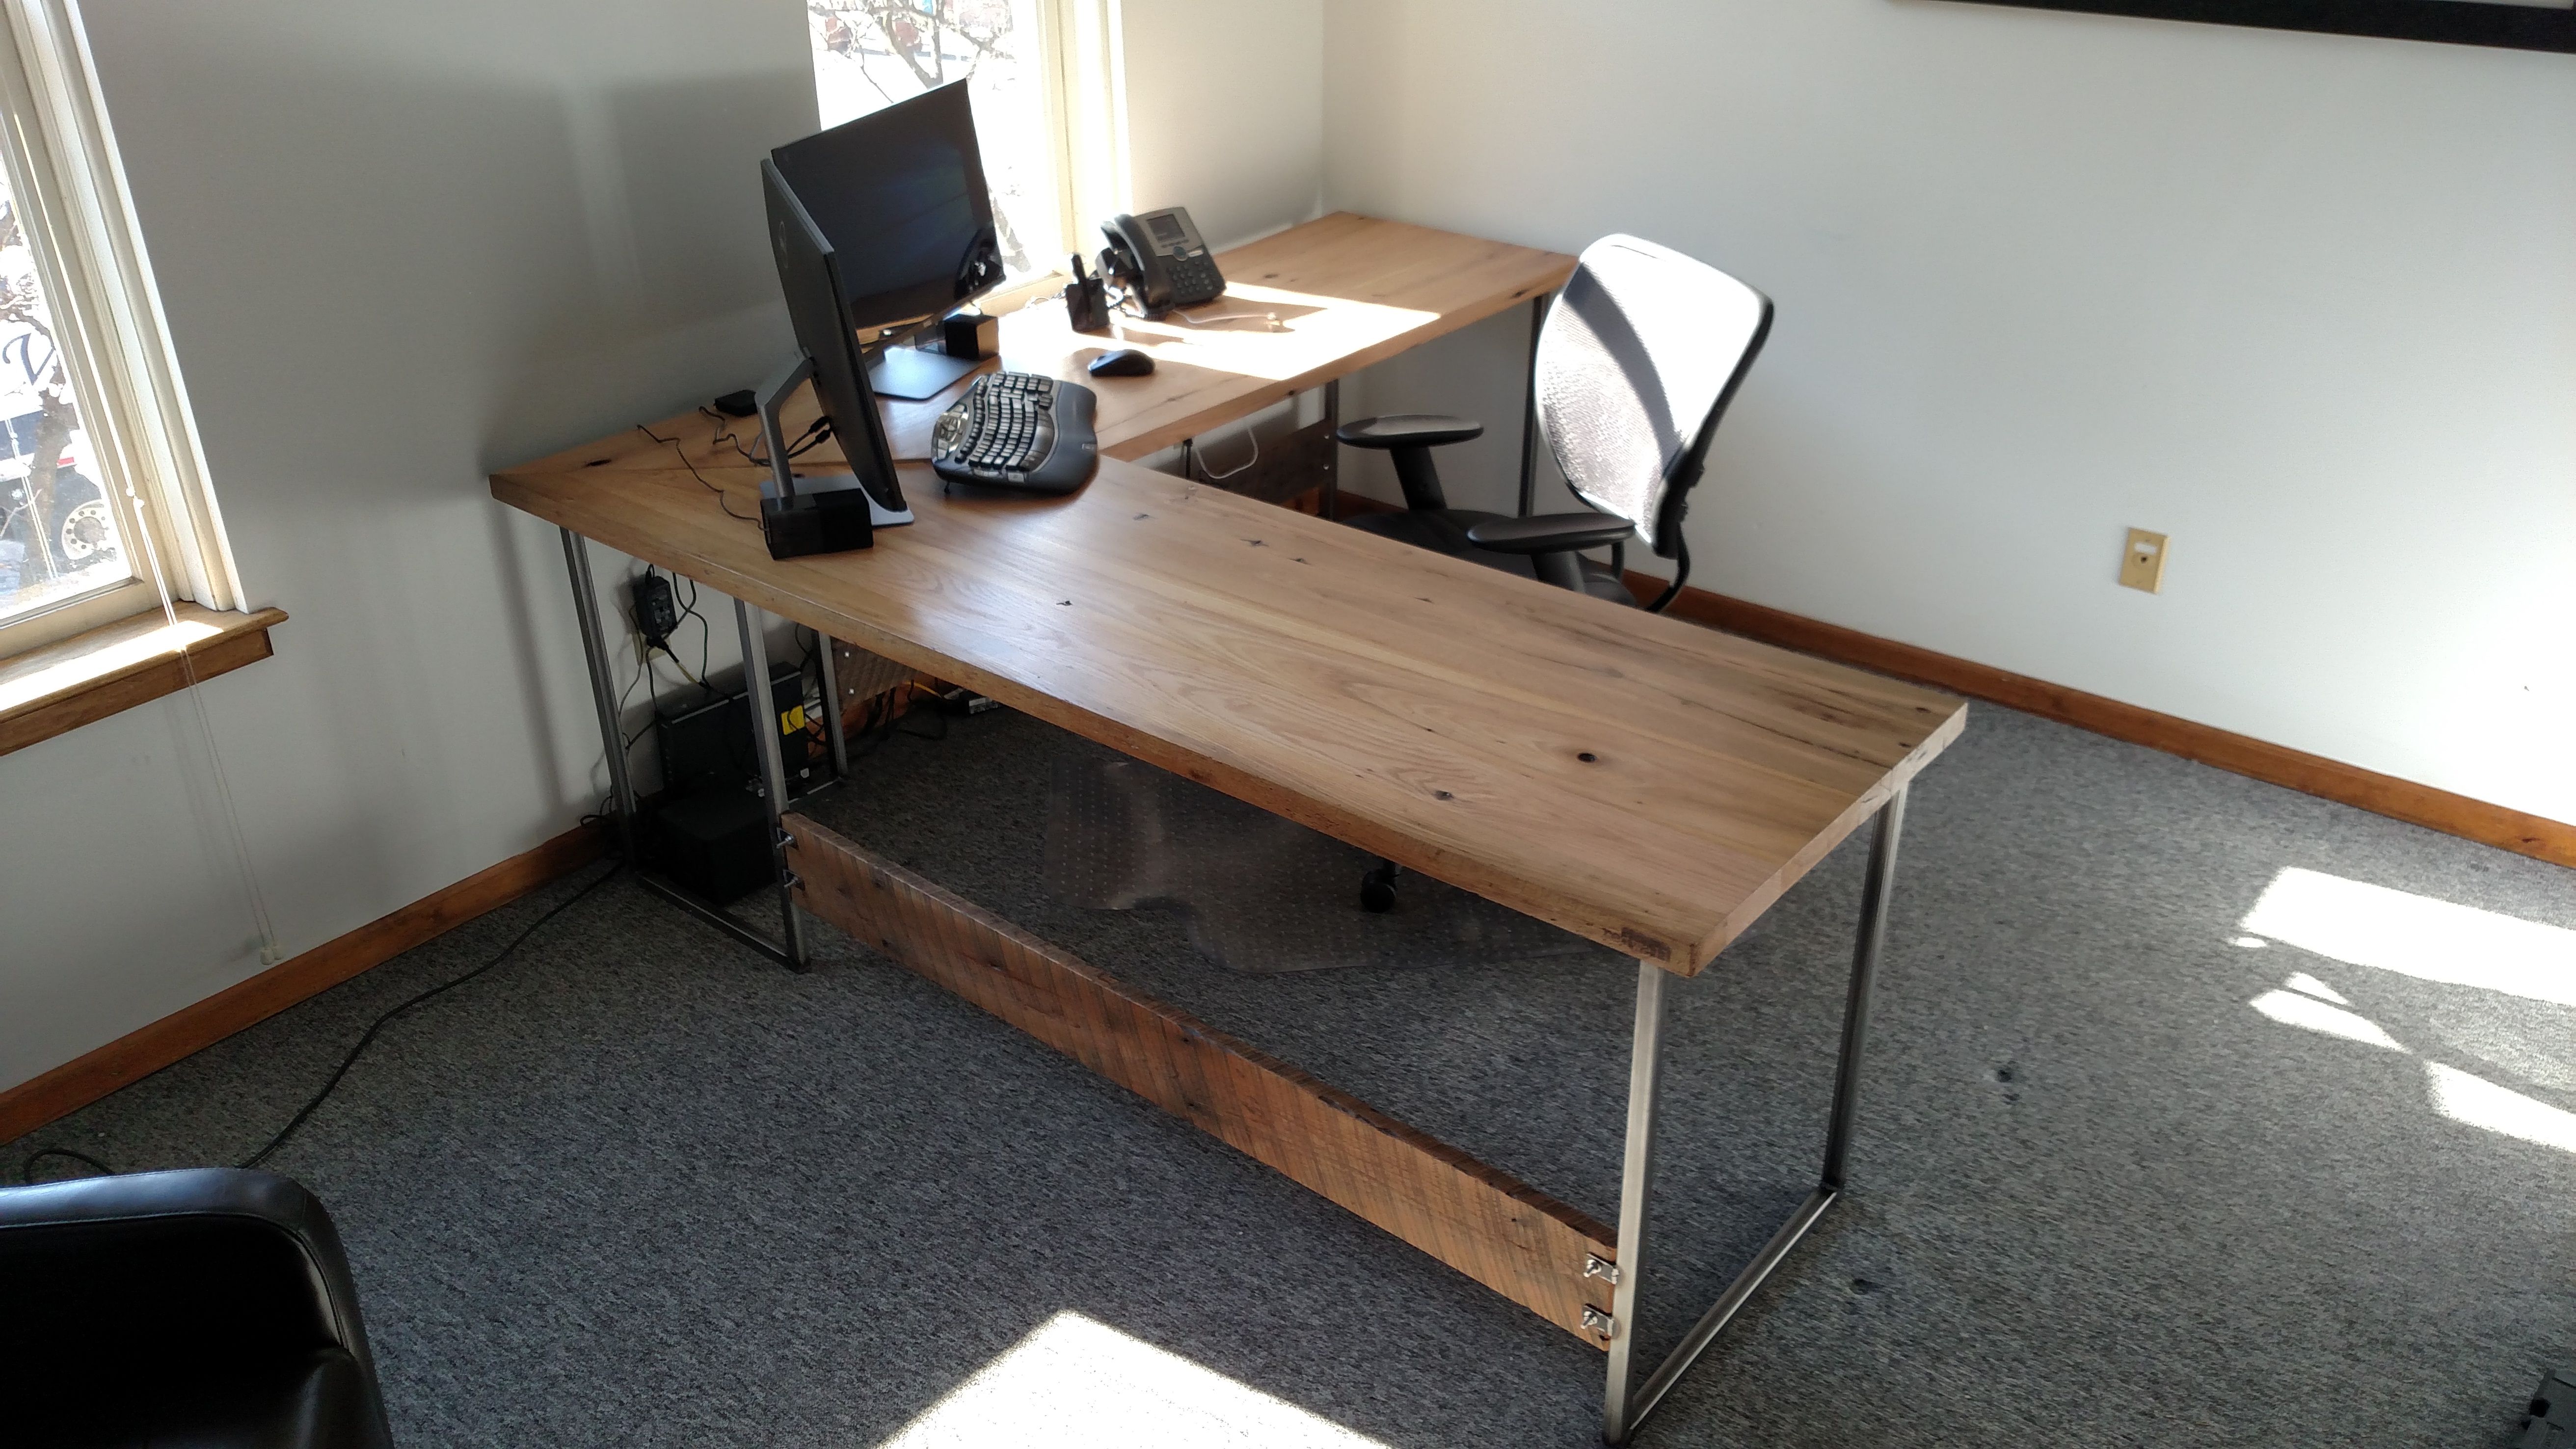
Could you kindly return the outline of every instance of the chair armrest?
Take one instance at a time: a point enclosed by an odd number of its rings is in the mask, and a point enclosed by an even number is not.
[[[1581,550],[1620,543],[1633,538],[1634,526],[1626,520],[1604,514],[1586,512],[1481,521],[1467,529],[1467,542],[1490,551],[1511,554],[1534,554]]]
[[[1470,440],[1482,436],[1483,424],[1471,420],[1439,415],[1386,415],[1343,424],[1336,430],[1335,437],[1343,445],[1371,449],[1426,448]]]

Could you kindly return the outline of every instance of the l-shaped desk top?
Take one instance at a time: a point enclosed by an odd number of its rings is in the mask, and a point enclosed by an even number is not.
[[[1219,303],[1158,322],[1120,316],[1108,336],[1073,332],[1060,301],[1037,302],[1002,317],[1002,366],[1083,383],[1099,395],[1095,427],[1104,457],[1136,460],[1555,290],[1576,264],[1568,255],[1347,213],[1336,213],[1219,254],[1227,289]],[[882,404],[895,457],[926,460],[931,426],[967,385],[962,381],[928,402]],[[1132,347],[1155,357],[1157,371],[1141,378],[1090,378],[1086,365],[1105,351]]]
[[[769,559],[756,523],[728,514],[719,487],[751,513],[761,473],[714,443],[703,415],[655,424],[668,447],[635,432],[493,477],[495,498],[601,543],[995,700],[1682,975],[1695,973],[1961,731],[1966,706],[1954,698],[1498,572],[1114,460],[1079,494],[1047,500],[949,499],[925,467],[901,470],[917,523],[881,531],[872,550],[780,562]]]
[[[871,550],[780,562],[767,557],[753,508],[761,479],[712,411],[689,414],[495,475],[496,498],[561,526],[620,810],[633,810],[584,537],[829,634],[948,680],[1640,959],[1617,1229],[1173,1009],[801,816],[773,812],[785,951],[686,896],[672,899],[791,963],[803,960],[800,911],[811,911],[935,982],[1605,1350],[1604,1437],[1621,1444],[1844,1190],[1857,1083],[1907,784],[1965,725],[1961,701],[1408,546],[1125,462],[1558,285],[1566,257],[1340,216],[1221,257],[1233,307],[1276,284],[1285,330],[1166,336],[1162,371],[1100,388],[1104,462],[1087,488],[1059,499],[951,498],[922,466],[902,469],[916,523],[879,532]],[[1641,1387],[1635,1375],[1666,983],[1698,971],[1839,841],[1876,816],[1820,1183]],[[1004,356],[1013,367],[1073,377],[1093,342],[1063,331],[1061,307],[1004,317]],[[737,609],[747,655],[761,656],[756,615]],[[762,750],[773,802],[785,795],[775,747]],[[925,428],[937,399],[895,419]]]

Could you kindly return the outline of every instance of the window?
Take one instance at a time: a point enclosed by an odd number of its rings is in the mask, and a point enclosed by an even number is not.
[[[1015,279],[1060,267],[1068,233],[1060,91],[1047,37],[1055,20],[1049,0],[807,0],[820,120],[827,129],[950,82],[968,80],[1006,268]]]
[[[220,610],[239,609],[241,600],[143,249],[73,0],[0,0],[0,283],[0,657],[18,652],[183,598]]]
[[[0,622],[112,591],[136,577],[123,545],[126,527],[98,482],[54,325],[16,203],[15,190],[0,179]]]

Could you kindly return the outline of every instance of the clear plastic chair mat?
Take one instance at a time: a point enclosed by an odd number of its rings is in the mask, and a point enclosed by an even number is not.
[[[1048,790],[1042,881],[1051,895],[1069,905],[1107,910],[1168,909],[1184,914],[1193,946],[1223,967],[1251,975],[1361,966],[1424,968],[1575,954],[1591,949],[1582,938],[1429,878],[1407,871],[1398,880],[1394,910],[1372,914],[1359,905],[1362,876],[1375,859],[1361,850],[1137,760],[1074,755],[1055,762]]]

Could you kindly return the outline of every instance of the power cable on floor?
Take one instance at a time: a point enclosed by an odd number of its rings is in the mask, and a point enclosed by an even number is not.
[[[502,964],[540,929],[624,870],[623,863],[611,867],[527,926],[483,964],[462,975],[413,996],[377,1016],[323,1084],[270,1140],[238,1165],[244,1169],[258,1167],[285,1145],[329,1098],[383,1028],[405,1014],[443,994],[480,977]],[[31,1154],[22,1164],[21,1181],[32,1185],[37,1164],[49,1156],[79,1161],[107,1175],[116,1175],[120,1170],[97,1158],[65,1147],[44,1147]]]

